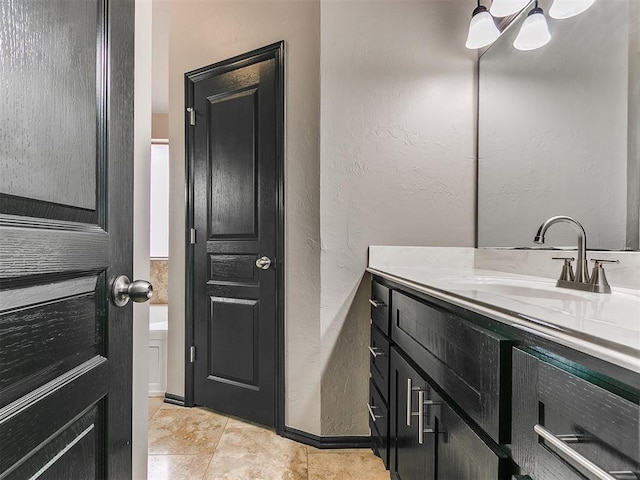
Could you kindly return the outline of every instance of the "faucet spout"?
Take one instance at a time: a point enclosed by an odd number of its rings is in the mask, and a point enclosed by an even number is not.
[[[548,228],[557,223],[568,223],[576,231],[578,238],[577,253],[578,259],[575,277],[575,282],[585,283],[589,282],[588,266],[586,256],[586,234],[584,228],[578,221],[571,217],[567,216],[555,216],[546,220],[539,228],[534,238],[534,242],[540,244],[544,244],[545,240],[545,235]]]

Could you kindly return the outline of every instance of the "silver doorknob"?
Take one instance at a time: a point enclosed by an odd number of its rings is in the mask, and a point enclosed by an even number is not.
[[[130,300],[139,303],[148,301],[153,295],[153,287],[148,281],[142,280],[138,280],[131,282],[129,278],[125,275],[121,275],[114,280],[111,289],[111,296],[113,304],[119,307],[125,306]]]
[[[271,260],[267,256],[263,256],[258,259],[257,259],[255,263],[258,268],[265,270],[269,269],[269,268],[271,264]]]

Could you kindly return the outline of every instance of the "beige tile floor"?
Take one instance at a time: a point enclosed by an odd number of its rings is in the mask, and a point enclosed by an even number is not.
[[[149,398],[149,450],[148,479],[153,480],[389,480],[389,474],[384,468],[382,461],[368,449],[320,450],[278,436],[271,430],[202,408],[186,408],[163,403],[163,398]]]

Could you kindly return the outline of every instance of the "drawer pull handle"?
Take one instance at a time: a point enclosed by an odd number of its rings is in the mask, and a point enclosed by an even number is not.
[[[438,406],[442,405],[442,401],[426,400],[422,404],[429,407],[432,406]],[[431,425],[430,424],[430,414],[428,409],[426,414],[427,418],[427,426]],[[425,433],[432,433],[434,432],[429,432],[425,429]]]
[[[424,424],[424,391],[420,390],[418,393],[418,442],[421,446],[424,442],[424,435],[425,431]],[[433,429],[429,429],[429,433],[433,433]]]
[[[559,435],[554,435],[565,443],[583,443],[587,442],[593,438],[588,435],[580,434],[563,434]]]
[[[407,381],[406,404],[406,425],[409,426],[411,425],[412,409],[412,405],[411,398],[413,389],[412,388],[412,382],[411,378],[408,378]]]
[[[372,406],[368,403],[367,402],[367,406],[369,413],[369,414],[373,422],[376,422],[376,419],[380,418],[384,418],[383,417],[382,415],[375,415],[373,411],[373,409],[377,409],[380,408],[376,406]]]
[[[616,478],[590,461],[567,445],[567,443],[553,434],[542,426],[538,424],[534,425],[534,432],[559,451],[564,456],[571,460],[596,477],[601,480],[616,480]],[[571,435],[570,437],[575,437],[575,435]]]
[[[442,405],[441,401],[428,400],[424,400],[425,390],[418,390],[418,402],[419,402],[417,415],[418,417],[418,441],[421,446],[424,442],[424,433],[436,433],[435,429],[429,428],[425,429],[424,420],[425,414],[424,410],[424,406],[435,406]]]
[[[382,307],[386,305],[384,302],[372,299],[369,299],[369,303],[375,308]]]
[[[617,480],[638,480],[640,477],[640,472],[626,471],[610,471],[609,473]]]
[[[387,354],[383,351],[378,351],[381,350],[377,347],[373,347],[369,346],[368,348],[370,352],[371,355],[375,358],[379,357],[377,356],[383,356]]]
[[[425,390],[419,387],[412,388],[412,379],[407,377],[406,407],[406,425],[411,427],[411,422],[412,416],[419,416],[422,407],[423,409],[424,398],[424,394]],[[420,401],[419,412],[412,412],[412,392],[418,391]],[[430,401],[427,401],[426,404],[429,404]]]

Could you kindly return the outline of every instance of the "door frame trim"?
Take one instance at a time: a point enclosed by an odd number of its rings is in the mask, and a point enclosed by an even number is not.
[[[190,231],[194,224],[194,170],[193,133],[186,108],[194,104],[193,97],[195,82],[271,58],[275,59],[276,91],[276,255],[274,263],[276,271],[276,310],[275,314],[276,326],[275,346],[276,350],[275,367],[275,430],[281,436],[285,429],[284,421],[285,417],[285,330],[285,308],[284,297],[285,279],[284,275],[285,255],[284,160],[284,150],[285,94],[284,90],[285,64],[285,41],[280,41],[275,43],[204,67],[185,73],[184,78],[185,104],[184,118],[185,132],[185,188],[186,208],[185,237],[185,390],[184,406],[194,406],[194,364],[190,362],[190,346],[194,345],[193,291],[194,259],[194,247],[191,243]]]

